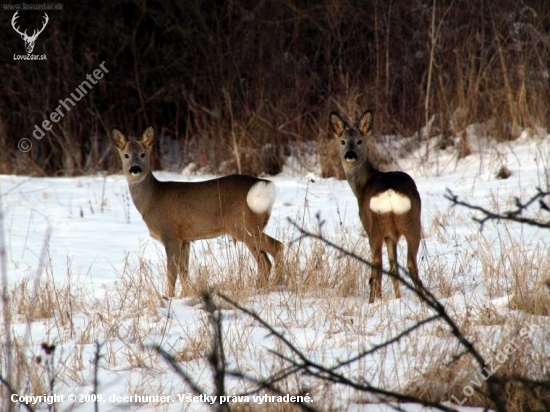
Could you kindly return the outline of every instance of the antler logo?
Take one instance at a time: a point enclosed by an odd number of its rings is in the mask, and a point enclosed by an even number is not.
[[[44,30],[49,20],[48,14],[44,13],[44,20],[42,28],[39,30],[34,30],[32,36],[28,36],[26,32],[21,32],[17,26],[16,28],[16,20],[19,16],[18,17],[18,12],[17,10],[12,18],[11,24],[13,28],[17,33],[21,35],[25,43],[26,50],[28,54],[31,54],[34,48],[35,42],[40,33]]]

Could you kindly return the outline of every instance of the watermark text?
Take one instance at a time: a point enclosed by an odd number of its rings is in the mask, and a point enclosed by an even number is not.
[[[64,6],[62,3],[44,3],[34,4],[21,3],[17,4],[3,4],[3,10],[11,11],[26,10],[63,10]]]
[[[99,68],[92,71],[92,74],[87,74],[86,79],[81,84],[77,86],[74,92],[68,97],[59,101],[59,105],[51,112],[47,119],[43,120],[40,124],[35,124],[32,134],[35,139],[40,140],[46,135],[46,131],[50,131],[54,124],[58,123],[72,108],[76,106],[76,102],[80,101],[104,76],[105,74],[109,72],[105,65],[105,60],[99,66]],[[28,138],[24,138],[19,141],[18,146],[19,150],[26,152],[30,151],[32,147],[32,143]]]

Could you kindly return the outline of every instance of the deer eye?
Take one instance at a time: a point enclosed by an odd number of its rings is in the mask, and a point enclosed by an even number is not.
[[[362,144],[362,140],[361,139],[357,141],[357,144],[360,145]]]
[[[344,146],[346,143],[346,141],[342,139],[341,141],[341,145]]]
[[[145,153],[141,153],[140,157],[143,158],[145,157]]]
[[[125,153],[124,156],[125,159],[129,159],[130,158],[129,154]]]

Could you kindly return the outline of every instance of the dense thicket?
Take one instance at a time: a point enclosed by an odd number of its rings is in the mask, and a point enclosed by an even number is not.
[[[178,1],[121,1],[66,4],[63,11],[48,11],[50,22],[37,39],[34,54],[47,54],[47,61],[15,61],[12,55],[25,53],[23,40],[8,26],[14,11],[3,10],[0,115],[0,172],[70,174],[119,169],[108,137],[113,126],[135,134],[151,123],[160,135],[157,149],[165,165],[182,165],[191,161],[219,172],[276,173],[291,142],[315,141],[326,138],[328,113],[335,108],[355,116],[368,107],[375,111],[375,133],[410,134],[427,124],[434,114],[439,120],[439,131],[458,134],[469,123],[492,121],[494,135],[506,139],[515,138],[522,127],[550,126],[550,2],[509,0],[325,0],[235,0],[223,2],[208,0]],[[32,137],[33,126],[40,123],[104,61],[109,73],[39,141]],[[22,11],[20,22],[28,27],[40,26],[42,11]],[[18,140],[30,137],[34,148],[27,154],[17,150]]]

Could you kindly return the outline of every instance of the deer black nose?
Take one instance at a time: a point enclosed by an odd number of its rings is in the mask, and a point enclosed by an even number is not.
[[[135,175],[139,175],[142,171],[141,167],[134,165],[129,170],[130,174]]]
[[[358,155],[353,151],[347,151],[344,156],[345,160],[349,161],[347,162],[352,162],[358,159]]]

